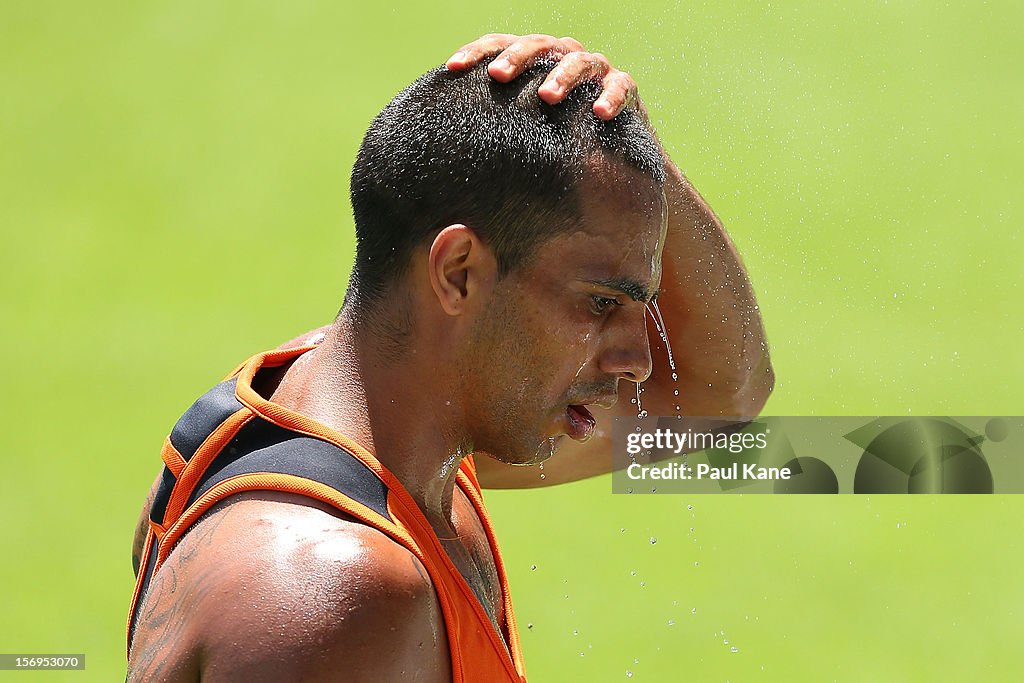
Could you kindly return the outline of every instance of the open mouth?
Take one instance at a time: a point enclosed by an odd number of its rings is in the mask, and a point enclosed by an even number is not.
[[[584,405],[569,405],[566,410],[569,427],[568,435],[574,440],[580,442],[587,441],[593,434],[596,424],[596,420],[590,411]]]

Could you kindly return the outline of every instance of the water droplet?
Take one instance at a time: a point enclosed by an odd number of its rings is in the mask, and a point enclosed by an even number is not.
[[[691,614],[696,614],[697,612],[697,608],[695,607],[694,606],[691,610]]]
[[[694,564],[695,567],[699,567],[699,561],[695,561]]]
[[[576,636],[580,635],[579,634],[578,630],[576,629],[573,630],[573,635]]]
[[[537,565],[535,564],[534,563],[531,567],[531,571],[536,571],[537,569]]]
[[[674,626],[676,622],[675,621],[674,619],[669,619],[667,623],[668,623],[668,626]]]
[[[675,396],[678,396],[679,394],[679,390],[677,389],[673,392]]]
[[[631,678],[633,677],[633,673],[632,671],[627,669],[626,672],[626,676],[627,678]]]
[[[626,528],[622,527],[624,528],[620,528],[620,533],[625,533],[626,529]]]
[[[650,540],[651,545],[655,545],[657,542],[657,541],[656,537],[651,537]]]
[[[528,623],[527,627],[530,631],[531,630],[534,628],[534,624],[532,623]]]
[[[635,570],[631,570],[630,574],[631,576],[635,576],[637,575],[637,571]]]
[[[736,646],[732,646],[729,650],[733,653],[738,653],[739,651],[739,650]]]
[[[540,479],[542,479],[542,480],[546,478],[546,475],[543,473],[540,474]]]
[[[688,510],[692,510],[693,509],[693,505],[692,504],[688,504],[687,508]]]
[[[646,582],[645,581],[641,581],[639,585],[640,585],[641,589],[642,588],[646,586]]]

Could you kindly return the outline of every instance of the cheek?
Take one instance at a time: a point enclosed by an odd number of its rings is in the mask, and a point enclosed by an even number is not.
[[[560,329],[550,331],[544,338],[543,362],[545,376],[542,381],[553,383],[558,394],[564,393],[572,383],[583,374],[592,357],[598,333],[592,326],[578,325],[573,326],[563,325]]]
[[[584,297],[574,297],[569,300],[554,302],[546,309],[520,310],[515,320],[513,336],[517,339],[510,350],[522,367],[522,374],[518,379],[535,387],[550,386],[550,393],[557,397],[564,393],[575,377],[580,376],[590,359],[600,332],[599,321],[590,310]]]

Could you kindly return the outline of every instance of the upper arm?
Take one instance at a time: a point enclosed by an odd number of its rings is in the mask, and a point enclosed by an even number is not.
[[[410,680],[427,681],[451,680],[448,646],[439,606],[428,578],[415,556],[378,531],[354,521],[342,519],[301,499],[281,494],[256,494],[210,514],[185,536],[156,575],[142,609],[132,654],[129,680],[293,681],[335,680],[341,671],[348,681]]]

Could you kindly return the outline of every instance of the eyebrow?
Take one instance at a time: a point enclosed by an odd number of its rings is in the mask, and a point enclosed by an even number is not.
[[[646,286],[635,280],[628,278],[613,278],[609,279],[586,280],[589,283],[621,292],[625,294],[635,301],[643,303],[649,303],[658,297],[661,293],[661,288],[650,293]]]

